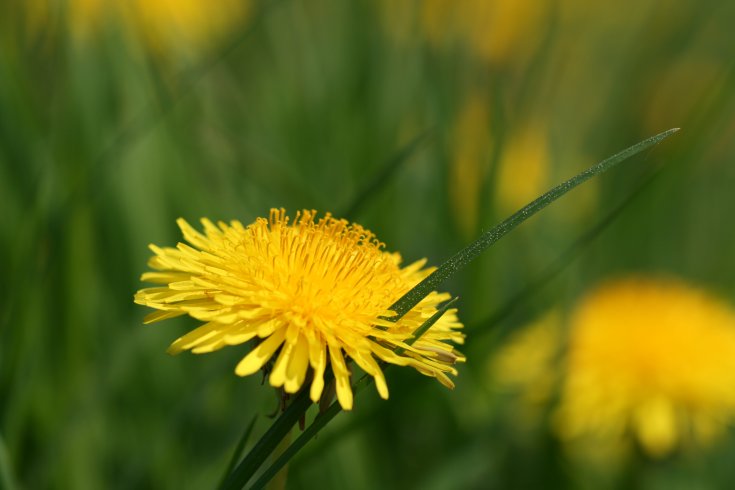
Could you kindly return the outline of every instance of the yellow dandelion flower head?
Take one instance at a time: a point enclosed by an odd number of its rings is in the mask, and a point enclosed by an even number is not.
[[[457,375],[454,363],[465,360],[450,344],[462,344],[461,324],[451,308],[415,343],[408,345],[414,331],[437,310],[438,305],[451,298],[448,294],[433,292],[397,321],[389,309],[394,302],[431,272],[422,260],[402,268],[400,254],[383,252],[383,246],[371,232],[358,225],[334,218],[329,214],[317,220],[315,211],[303,210],[291,221],[283,209],[271,209],[269,219],[260,218],[246,227],[237,221],[213,223],[203,218],[204,233],[198,232],[182,219],[177,222],[188,244],[181,243],[175,248],[150,247],[154,254],[148,265],[156,271],[143,274],[142,280],[164,285],[139,291],[134,301],[159,310],[146,317],[147,323],[182,315],[188,315],[205,323],[175,341],[168,350],[175,354],[187,349],[195,353],[204,353],[254,340],[256,345],[238,364],[234,372],[242,377],[267,367],[269,384],[293,394],[310,382],[310,397],[315,402],[320,399],[325,386],[325,371],[329,365],[334,375],[338,401],[344,409],[352,409],[349,359],[375,379],[377,390],[382,398],[388,398],[388,389],[379,361],[412,367],[450,387],[454,386],[447,374]]]
[[[570,439],[600,439],[622,445],[633,438],[650,457],[660,457],[689,441],[705,444],[722,431],[725,423],[735,418],[735,311],[726,303],[683,282],[646,278],[630,278],[611,282],[590,293],[577,307],[570,320],[568,362],[568,371],[562,386],[561,399],[555,422],[561,436]]]

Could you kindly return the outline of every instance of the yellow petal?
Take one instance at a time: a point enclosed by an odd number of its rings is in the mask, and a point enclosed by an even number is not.
[[[193,245],[202,249],[208,249],[209,241],[206,237],[197,231],[182,218],[178,218],[176,222],[181,230],[184,237],[187,241]]]
[[[376,384],[376,388],[381,398],[388,399],[389,395],[387,384],[383,373],[376,361],[369,353],[364,355],[357,351],[350,350],[347,351],[350,356],[363,370],[374,378]]]
[[[148,324],[159,321],[180,316],[186,313],[182,311],[160,310],[162,311],[156,311],[145,316],[143,320],[143,324]]]
[[[286,340],[272,370],[269,375],[269,383],[274,387],[282,387],[286,381],[286,373],[287,367],[292,355],[294,345]]]
[[[216,331],[222,326],[216,323],[207,323],[189,332],[172,343],[167,351],[170,354],[177,354],[202,342],[216,334]]]
[[[676,415],[670,401],[662,397],[656,397],[648,400],[635,410],[633,423],[641,443],[648,453],[653,456],[660,457],[670,452],[678,441],[678,432],[676,426]]]
[[[285,389],[287,393],[294,393],[299,390],[305,379],[308,366],[309,354],[309,349],[307,340],[301,335],[294,347],[288,367],[286,376]]]
[[[279,329],[253,349],[249,354],[239,362],[235,370],[236,374],[240,376],[245,376],[256,372],[271,358],[273,354],[283,342],[285,334],[285,329]]]
[[[353,395],[350,383],[350,373],[346,365],[340,348],[330,345],[329,348],[332,368],[335,376],[337,396],[339,402],[343,409],[347,411],[352,409],[353,405]]]
[[[314,342],[309,345],[309,353],[310,363],[313,370],[313,379],[310,390],[310,397],[313,402],[318,402],[324,388],[324,377],[323,377],[326,367],[326,347],[320,339],[315,339]]]

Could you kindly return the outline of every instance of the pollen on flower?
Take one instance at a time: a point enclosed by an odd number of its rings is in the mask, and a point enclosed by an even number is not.
[[[337,397],[342,407],[348,410],[353,406],[350,360],[375,379],[377,390],[382,398],[388,398],[388,389],[379,361],[413,367],[423,374],[435,377],[447,387],[454,386],[448,374],[456,375],[455,363],[465,360],[452,346],[463,342],[462,326],[451,308],[413,345],[406,343],[418,327],[437,310],[438,305],[451,298],[448,294],[433,292],[398,321],[390,320],[396,315],[388,309],[395,301],[432,271],[422,260],[402,268],[400,254],[385,252],[374,234],[359,225],[334,218],[329,214],[317,220],[315,211],[303,210],[291,221],[283,209],[272,209],[268,219],[260,218],[246,227],[238,221],[213,223],[203,218],[203,234],[181,219],[177,222],[188,244],[180,243],[174,248],[150,247],[154,254],[148,265],[156,271],[144,273],[141,280],[164,285],[138,291],[135,302],[158,310],[145,317],[148,323],[187,314],[205,323],[173,342],[168,351],[174,354],[187,350],[197,353],[211,352],[225,346],[254,341],[254,348],[235,366],[236,375],[247,376],[269,366],[268,383],[293,394],[309,383],[311,400],[318,401],[325,387],[325,372],[329,366],[334,375]]]

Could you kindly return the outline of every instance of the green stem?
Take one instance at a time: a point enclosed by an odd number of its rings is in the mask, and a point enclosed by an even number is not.
[[[249,439],[258,416],[256,414],[246,428],[239,441],[238,442],[222,478],[221,482],[219,486],[222,487],[224,483],[235,467],[243,452],[243,450]]]
[[[224,490],[240,490],[274,450],[312,403],[309,397],[309,390],[301,390],[282,414],[274,422],[239,465],[225,480],[220,488]]]

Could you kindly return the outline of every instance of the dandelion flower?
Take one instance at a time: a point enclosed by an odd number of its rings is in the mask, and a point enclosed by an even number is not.
[[[690,440],[703,444],[709,443],[735,417],[735,313],[729,305],[691,286],[680,282],[649,279],[627,279],[610,283],[591,293],[576,309],[570,320],[568,370],[562,386],[560,405],[555,418],[556,428],[564,438],[602,440],[617,444],[623,443],[632,436],[650,457],[662,457]]]
[[[415,343],[408,345],[414,331],[437,310],[438,305],[451,298],[448,294],[433,292],[399,320],[389,309],[394,302],[432,271],[422,260],[402,268],[400,254],[382,251],[383,246],[373,234],[359,225],[336,219],[329,214],[317,220],[315,211],[299,211],[291,223],[284,210],[272,209],[269,219],[260,218],[246,227],[237,221],[213,223],[203,218],[204,233],[200,233],[181,218],[177,222],[188,244],[181,243],[175,248],[150,247],[154,254],[148,265],[156,271],[144,273],[141,280],[164,285],[139,291],[134,301],[158,310],[145,317],[148,323],[186,314],[205,323],[176,340],[168,350],[174,354],[186,350],[203,353],[253,340],[255,345],[236,367],[236,374],[246,376],[265,368],[271,385],[293,394],[310,383],[310,398],[315,402],[320,399],[325,386],[325,371],[329,365],[334,375],[338,402],[348,411],[353,405],[349,359],[373,377],[379,394],[384,399],[388,397],[388,389],[379,361],[414,368],[426,375],[435,377],[447,387],[454,387],[447,374],[457,375],[454,363],[465,360],[451,345],[464,341],[455,309],[450,309]]]

